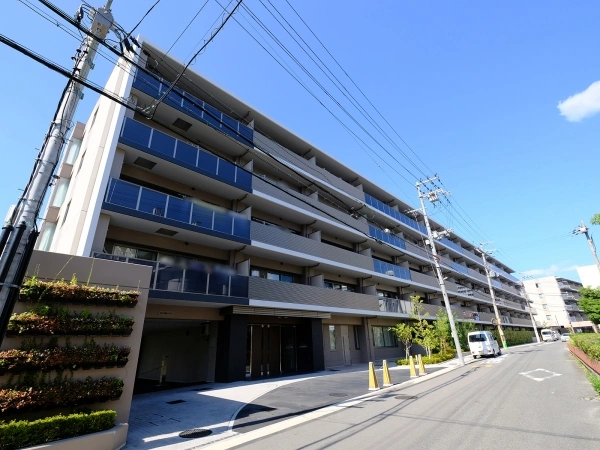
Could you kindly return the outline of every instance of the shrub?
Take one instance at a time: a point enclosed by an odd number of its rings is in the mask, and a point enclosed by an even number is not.
[[[55,380],[47,382],[43,381],[36,383],[18,383],[0,388],[0,413],[24,411],[32,411],[62,407],[76,406],[107,401],[121,396],[123,389],[123,382],[120,378],[108,377],[103,377],[99,379],[88,377],[84,380],[65,380],[58,376]]]
[[[114,426],[116,412],[111,410],[106,410],[87,413],[81,413],[66,415],[59,415],[32,421],[20,421],[0,422],[0,450],[10,450],[42,444],[57,440],[70,438],[96,432],[107,430]]]
[[[63,280],[59,281],[42,281],[35,277],[30,277],[23,285],[20,292],[21,299],[27,301],[53,303],[71,303],[89,305],[124,307],[133,307],[138,303],[139,291],[121,291],[115,288],[105,288],[94,286],[79,285],[74,277],[70,284]]]
[[[531,331],[523,330],[520,331],[507,329],[503,329],[504,335],[508,346],[512,346],[530,343],[532,342],[533,334]],[[500,337],[497,328],[491,332],[500,345],[502,345]]]
[[[571,335],[570,344],[579,349],[583,351],[587,356],[596,361],[600,361],[600,334],[582,333],[576,333]]]
[[[8,325],[7,336],[22,335],[127,335],[131,334],[134,319],[126,316],[122,316],[112,313],[103,313],[92,315],[89,311],[71,312],[61,308],[53,309],[42,307],[36,312],[31,311],[12,315]]]
[[[423,356],[422,359],[424,364],[438,364],[456,357],[456,353],[452,351],[453,352],[440,353],[432,354],[432,357]],[[396,365],[408,365],[410,360],[405,359],[400,359],[396,360]]]

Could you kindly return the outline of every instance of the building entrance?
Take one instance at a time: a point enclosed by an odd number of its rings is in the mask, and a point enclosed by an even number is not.
[[[248,324],[247,335],[246,376],[252,378],[271,377],[293,373],[297,372],[297,355],[296,326],[277,325],[267,324]]]

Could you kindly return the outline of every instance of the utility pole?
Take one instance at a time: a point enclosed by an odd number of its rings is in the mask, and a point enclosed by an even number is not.
[[[448,193],[442,189],[422,193],[421,186],[439,179],[435,176],[424,181],[417,182],[416,185],[423,215],[427,231],[429,244],[433,255],[433,261],[436,273],[441,290],[450,324],[451,331],[460,365],[463,366],[465,365],[461,347],[456,328],[453,314],[446,289],[437,251],[434,240],[434,236],[432,232],[424,200],[426,198],[433,203],[439,200],[439,195],[447,195]],[[451,230],[445,230],[436,234],[436,238],[440,239],[449,234]]]
[[[501,320],[497,306],[496,301],[494,289],[492,283],[490,272],[486,257],[487,253],[483,248],[483,242],[477,250],[482,254],[482,258],[484,263],[488,284],[491,296],[497,324],[497,328],[502,342],[503,348],[507,348],[508,346],[502,329]]]
[[[589,234],[589,228],[585,224],[582,219],[581,225],[573,230],[573,234],[584,234],[587,240],[594,259],[599,272],[600,272],[600,261],[598,258],[594,242],[592,238]]]
[[[522,296],[526,298],[527,300],[527,307],[530,317],[536,338],[537,342],[540,343],[540,338],[537,331],[537,327],[533,316],[532,309],[530,302],[525,290],[524,281],[526,278],[530,279],[533,277],[530,275],[521,274],[521,276]]]
[[[0,345],[3,339],[10,316],[19,293],[20,285],[24,276],[37,236],[37,221],[47,188],[53,180],[55,170],[59,160],[79,102],[83,97],[83,85],[72,79],[65,89],[61,100],[34,167],[31,179],[10,220],[2,230],[0,237],[0,294]],[[93,65],[99,43],[98,40],[104,40],[114,23],[111,11],[112,0],[107,0],[105,6],[94,10],[90,32],[99,39],[88,36],[83,40],[74,58],[76,62],[73,75],[82,80],[86,80]],[[76,19],[79,23],[84,16],[83,7],[76,13]]]

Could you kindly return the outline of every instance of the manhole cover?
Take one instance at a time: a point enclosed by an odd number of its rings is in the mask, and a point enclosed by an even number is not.
[[[344,397],[348,396],[348,394],[342,393],[330,393],[329,395],[333,397]]]
[[[399,400],[413,400],[418,399],[418,396],[404,395],[398,395],[394,397]]]
[[[179,437],[184,438],[198,438],[205,437],[211,434],[213,430],[197,428],[195,429],[185,430],[179,434]]]
[[[185,402],[185,400],[177,399],[179,400],[175,400],[166,402],[168,404],[177,404]]]

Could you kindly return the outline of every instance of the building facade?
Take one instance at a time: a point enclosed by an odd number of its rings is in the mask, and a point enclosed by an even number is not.
[[[588,266],[582,266],[577,268],[578,275],[581,281],[581,284],[585,287],[600,288],[600,271],[596,265],[590,265]]]
[[[578,302],[580,297],[579,290],[583,284],[572,280],[560,277],[548,276],[524,281],[524,286],[527,297],[537,312],[535,319],[538,325],[560,331],[565,331],[571,329],[576,332],[590,332],[597,331],[595,326],[580,308]]]
[[[444,303],[425,242],[426,232],[422,217],[405,215],[411,206],[190,69],[173,90],[168,89],[183,65],[145,41],[138,62],[146,71],[122,63],[113,72],[105,88],[154,114],[153,120],[101,96],[87,123],[75,126],[53,188],[39,241],[39,249],[151,266],[153,273],[138,367],[138,378],[157,379],[162,364],[168,357],[167,380],[181,382],[228,381],[320,370],[329,367],[405,356],[389,327],[409,318],[410,296],[421,296],[425,310],[433,318]],[[481,327],[492,327],[493,309],[482,259],[475,254],[473,245],[459,236],[441,239],[438,246],[451,305],[458,320],[473,321]],[[492,258],[495,291],[503,324],[514,329],[533,329],[519,283],[507,266]],[[444,227],[432,221],[435,231]]]

